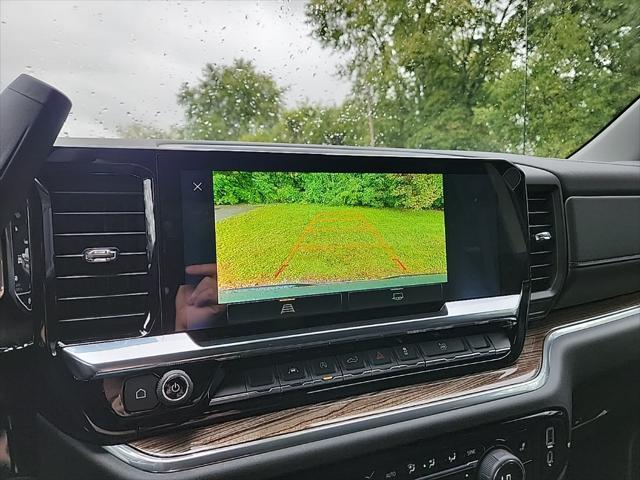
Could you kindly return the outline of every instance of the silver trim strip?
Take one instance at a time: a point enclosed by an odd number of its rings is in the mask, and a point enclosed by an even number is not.
[[[205,344],[197,344],[187,332],[75,345],[61,345],[62,354],[75,378],[79,380],[87,380],[147,368],[171,365],[178,363],[208,359],[228,359],[255,355],[262,352],[273,352],[290,348],[292,344],[319,345],[330,341],[334,342],[419,332],[441,328],[499,321],[516,321],[521,295],[504,296],[460,301],[447,302],[441,311],[432,315],[415,318],[400,318],[373,323],[369,322],[356,322],[340,327],[307,329],[281,335],[265,334],[212,341]]]
[[[530,392],[539,389],[544,386],[550,375],[553,344],[563,336],[603,325],[640,314],[640,306],[634,306],[611,313],[598,316],[564,327],[559,327],[550,333],[544,343],[542,367],[538,375],[529,381],[439,401],[424,405],[409,407],[351,420],[317,427],[304,431],[212,450],[206,450],[173,457],[161,457],[144,453],[128,445],[103,446],[106,451],[131,466],[147,472],[160,473],[175,472],[244,456],[253,455],[338,436],[409,420],[450,410],[466,407]]]

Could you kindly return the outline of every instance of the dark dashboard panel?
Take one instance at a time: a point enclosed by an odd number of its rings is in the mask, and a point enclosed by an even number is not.
[[[324,426],[346,422],[405,408],[427,405],[445,400],[526,382],[537,376],[542,366],[544,341],[554,329],[573,324],[598,315],[637,305],[640,299],[637,294],[556,312],[529,330],[523,351],[515,365],[456,378],[443,379],[351,398],[330,403],[326,402],[242,420],[232,421],[221,426],[213,426],[190,430],[188,437],[179,432],[163,436],[155,436],[131,443],[134,448],[152,455],[172,457],[205,450],[213,450],[258,440],[301,432]]]
[[[636,291],[640,290],[640,196],[621,196],[575,196],[566,199],[569,264],[568,274],[565,288],[559,301],[559,305],[564,306],[574,305],[588,301]]]
[[[279,148],[242,152],[222,147],[213,151],[166,150],[91,148],[57,149],[40,177],[40,219],[53,238],[44,238],[45,249],[36,259],[52,265],[45,280],[49,305],[46,322],[47,343],[60,352],[59,359],[45,365],[53,373],[43,379],[62,403],[73,390],[81,419],[70,411],[61,418],[55,408],[46,405],[43,411],[79,436],[108,444],[182,426],[218,423],[230,418],[280,411],[284,408],[406,385],[452,374],[467,373],[514,362],[523,346],[528,296],[527,246],[525,187],[520,171],[501,161],[439,158],[413,154],[394,158],[350,155],[322,156],[311,148],[309,154]],[[343,295],[341,311],[330,314],[321,309],[317,315],[292,322],[262,322],[274,328],[252,331],[246,326],[178,333],[174,315],[176,287],[185,281],[180,179],[181,171],[240,169],[324,172],[439,173],[445,176],[449,278],[442,297],[399,305],[358,310],[350,295]],[[272,367],[271,383],[253,385],[249,373],[256,366]],[[319,358],[337,359],[341,365],[330,375],[316,372],[311,364]],[[420,352],[413,363],[402,358],[402,351],[413,348]],[[413,290],[407,287],[397,299],[411,298]],[[363,357],[362,365],[348,361],[355,355]],[[488,264],[495,265],[491,270],[469,269]],[[193,221],[204,224],[213,219],[203,218]],[[490,255],[487,244],[497,251]]]
[[[469,165],[487,161],[488,155],[427,152],[369,149],[219,145],[160,145],[156,142],[125,142],[95,141],[93,145],[71,142],[57,146],[29,200],[32,290],[24,290],[36,305],[32,313],[7,293],[0,301],[3,343],[15,346],[13,334],[32,322],[38,345],[39,383],[47,394],[39,410],[55,427],[75,437],[110,447],[89,447],[108,465],[117,457],[142,469],[133,471],[121,463],[100,473],[105,478],[120,469],[123,477],[149,478],[142,470],[161,471],[170,464],[235,479],[250,471],[259,478],[278,477],[294,454],[308,465],[334,463],[364,454],[361,440],[374,438],[377,431],[393,432],[390,447],[425,441],[424,424],[441,422],[428,436],[445,433],[464,416],[475,425],[486,427],[547,409],[562,412],[572,421],[571,386],[596,372],[629,365],[618,360],[633,358],[633,307],[639,305],[637,294],[592,305],[593,300],[640,290],[637,227],[640,169],[635,166],[499,155],[519,166],[525,175],[528,219],[523,208],[516,216],[528,232],[530,272],[519,300],[499,311],[486,307],[481,322],[477,303],[472,303],[473,311],[464,311],[453,296],[429,311],[407,310],[398,315],[382,309],[369,333],[336,340],[326,326],[366,327],[372,318],[352,315],[347,322],[319,322],[302,333],[321,339],[301,347],[266,330],[245,331],[244,337],[215,335],[208,331],[174,333],[173,303],[179,270],[184,268],[176,171],[158,165],[167,160],[204,164],[222,155],[251,157],[285,152],[288,161],[317,158],[318,164],[335,165],[354,154],[385,169],[390,157],[404,156],[413,169],[430,158],[434,165]],[[327,463],[304,456],[297,439],[305,439],[332,455]],[[103,267],[86,259],[104,258],[116,251],[126,260]],[[6,263],[25,253],[13,248],[5,235]],[[599,364],[585,352],[596,345],[607,359]],[[253,379],[253,369],[259,367],[271,374],[269,382]],[[510,184],[524,200],[524,182],[518,178]],[[335,368],[330,374],[316,369],[321,361]],[[19,321],[20,329],[6,327],[5,317]],[[184,470],[175,478],[189,478],[197,472]],[[615,338],[615,344],[600,344],[602,336]],[[585,306],[548,313],[553,309],[580,304]],[[454,324],[452,318],[460,313],[467,319]],[[463,403],[477,396],[483,405]],[[413,347],[417,358],[403,361]],[[346,361],[355,354],[363,365]],[[527,337],[524,332],[527,307],[529,320]],[[222,462],[210,467],[197,467],[210,461]],[[612,353],[626,343],[624,355]],[[293,324],[282,323],[278,329],[291,329]],[[518,268],[527,262],[516,255]],[[387,447],[381,436],[378,451]]]
[[[573,196],[566,200],[567,221],[569,234],[569,261],[571,266],[576,267],[594,265],[600,263],[612,263],[640,259],[640,196]]]
[[[578,161],[569,159],[551,159],[505,154],[500,156],[510,160],[520,165],[524,165],[547,171],[557,176],[561,183],[565,198],[573,196],[624,196],[640,194],[640,165],[632,163],[616,163],[614,159],[605,159],[601,162]]]
[[[281,478],[288,473],[299,477],[313,470],[326,469],[327,465],[337,463],[361,456],[371,459],[385,459],[384,452],[415,443],[430,445],[428,440],[437,438],[458,439],[452,430],[452,425],[469,427],[477,434],[488,433],[492,422],[503,422],[508,418],[514,419],[537,412],[544,406],[565,409],[572,423],[585,423],[585,431],[589,429],[590,418],[573,418],[571,412],[572,390],[596,376],[616,372],[631,377],[637,374],[637,351],[634,347],[640,339],[637,327],[639,316],[637,295],[626,299],[633,307],[623,308],[625,300],[597,303],[580,307],[576,320],[583,314],[585,319],[558,331],[549,338],[545,380],[534,390],[502,399],[496,397],[472,406],[456,404],[454,408],[447,408],[421,415],[418,409],[408,409],[383,425],[384,416],[362,417],[360,421],[371,426],[353,433],[333,435],[323,440],[317,437],[302,444],[288,447],[281,444],[269,446],[263,442],[247,442],[245,454],[226,461],[215,460],[201,451],[192,455],[163,458],[118,446],[105,449],[76,441],[43,421],[39,430],[47,447],[41,460],[49,479],[64,476],[68,478],[140,479],[149,480],[157,477],[157,472],[171,472],[172,478],[183,480],[199,478],[241,479],[248,478]],[[619,386],[618,396],[626,399],[626,408],[630,408],[640,397],[637,383],[628,382]],[[611,407],[607,402],[596,401],[590,408],[597,410]],[[600,459],[599,471],[606,472],[611,459]],[[188,441],[191,432],[185,431],[175,437],[181,442]],[[229,451],[225,448],[211,451],[217,458]],[[566,310],[567,322],[572,317],[572,310]],[[196,451],[201,444],[194,439],[193,446]],[[455,447],[467,447],[466,443],[454,443]],[[595,348],[601,355],[592,355]],[[619,464],[613,471],[621,471]],[[319,431],[323,430],[320,420]]]

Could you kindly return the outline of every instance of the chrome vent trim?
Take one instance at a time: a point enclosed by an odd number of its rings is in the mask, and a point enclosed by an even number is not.
[[[231,339],[218,339],[199,344],[187,333],[183,332],[132,339],[74,345],[60,345],[61,354],[75,378],[82,381],[139,371],[143,369],[167,367],[172,365],[209,359],[223,360],[248,357],[267,352],[271,353],[290,350],[292,344],[323,345],[349,342],[386,336],[437,330],[454,326],[458,327],[481,324],[515,322],[519,314],[523,294],[447,302],[439,313],[414,318],[398,317],[375,321],[362,321],[337,327],[327,326],[274,334],[259,334]]]
[[[137,337],[145,334],[150,323],[152,282],[150,276],[155,236],[153,197],[151,179],[126,171],[105,168],[101,170],[54,170],[44,178],[51,199],[55,274],[55,323],[58,340],[67,343],[75,343]]]

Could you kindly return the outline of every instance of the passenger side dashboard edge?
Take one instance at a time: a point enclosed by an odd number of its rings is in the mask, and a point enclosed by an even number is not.
[[[640,220],[640,196],[575,196],[566,199],[566,208],[569,262],[566,284],[558,301],[560,308],[631,292],[640,290]]]

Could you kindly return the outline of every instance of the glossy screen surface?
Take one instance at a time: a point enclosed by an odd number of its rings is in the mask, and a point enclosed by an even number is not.
[[[248,172],[237,171],[213,173],[215,232],[215,248],[217,255],[218,299],[223,304],[354,291],[443,283],[447,281],[444,205],[441,174],[338,173]]]

